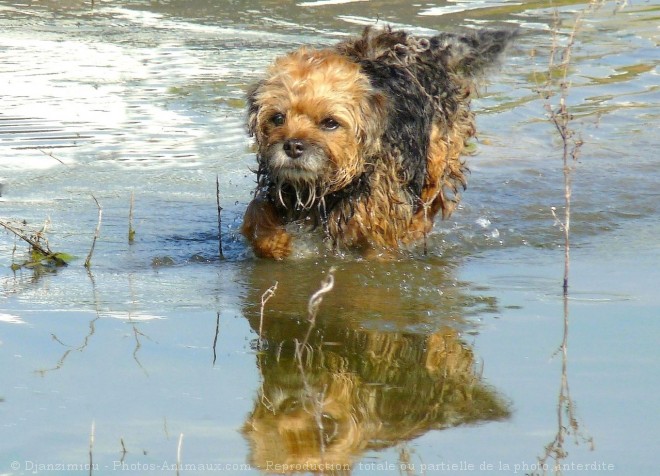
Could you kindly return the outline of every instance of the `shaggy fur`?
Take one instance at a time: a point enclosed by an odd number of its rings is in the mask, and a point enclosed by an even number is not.
[[[321,229],[334,248],[358,248],[367,254],[396,251],[401,245],[421,239],[431,230],[436,213],[449,217],[459,200],[459,191],[466,186],[466,167],[460,156],[468,139],[475,134],[474,118],[469,106],[477,78],[494,63],[514,36],[516,32],[484,30],[463,35],[442,34],[429,38],[416,38],[403,31],[367,29],[362,36],[323,50],[304,48],[277,59],[268,70],[266,78],[254,86],[248,94],[248,130],[256,138],[258,167],[256,195],[246,210],[242,231],[258,256],[281,259],[291,254],[292,238],[285,226],[295,223]]]

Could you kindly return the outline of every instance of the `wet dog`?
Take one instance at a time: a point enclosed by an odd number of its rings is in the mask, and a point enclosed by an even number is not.
[[[246,211],[242,231],[258,256],[279,259],[287,257],[292,251],[291,225],[323,230],[324,235],[334,249],[357,248],[366,255],[395,252],[401,246],[420,240],[431,230],[435,216],[440,212],[445,219],[452,213],[466,184],[466,167],[461,155],[468,139],[475,135],[475,125],[469,102],[477,80],[498,58],[517,33],[504,30],[483,30],[461,35],[444,33],[428,38],[418,38],[405,32],[367,28],[361,36],[327,49],[302,48],[276,60],[263,79],[248,92],[248,128],[257,145],[257,190]]]

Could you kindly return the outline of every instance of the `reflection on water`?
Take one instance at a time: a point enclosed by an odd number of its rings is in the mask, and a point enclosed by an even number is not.
[[[144,339],[151,339],[140,328],[140,323],[157,319],[163,319],[163,317],[149,314],[134,309],[138,301],[135,295],[135,286],[133,274],[127,275],[129,298],[125,304],[127,308],[120,310],[114,310],[104,309],[102,304],[94,274],[88,269],[87,273],[91,287],[91,299],[95,315],[87,324],[88,330],[80,339],[78,343],[65,342],[55,333],[51,334],[52,340],[61,346],[64,350],[55,364],[46,368],[35,369],[36,373],[42,377],[51,372],[60,370],[72,353],[81,353],[85,351],[96,333],[97,322],[102,319],[118,319],[125,322],[130,328],[130,334],[135,343],[132,355],[134,361],[147,375],[148,373],[139,359],[138,354]]]
[[[405,288],[381,286],[382,281],[357,277],[346,269],[339,271],[335,282],[344,284],[328,292],[312,328],[304,315],[304,295],[310,288],[309,282],[286,280],[265,303],[262,323],[258,305],[263,268],[255,267],[253,293],[247,296],[245,314],[255,332],[262,331],[257,361],[261,382],[253,409],[242,430],[250,444],[250,461],[255,467],[270,471],[287,473],[300,470],[333,474],[346,474],[364,451],[387,448],[411,440],[431,430],[504,419],[509,416],[509,408],[496,390],[482,381],[472,348],[460,335],[460,323],[466,324],[460,312],[462,304],[471,300],[460,287],[446,298],[417,286],[432,276],[428,271],[422,270],[426,277],[407,275],[412,280],[420,309],[410,309],[412,302]],[[431,281],[438,291],[455,285],[436,270]],[[306,274],[298,266],[269,278]],[[403,320],[410,329],[417,323],[417,332],[397,330]],[[360,293],[346,293],[347,288],[360,289]]]
[[[577,416],[576,404],[571,396],[568,373],[568,347],[569,325],[569,314],[568,295],[564,295],[563,306],[563,330],[562,341],[555,355],[561,355],[561,366],[560,389],[558,393],[557,410],[557,431],[553,439],[545,446],[543,455],[538,458],[540,468],[537,474],[563,474],[562,468],[569,454],[566,444],[566,438],[570,437],[575,445],[586,443],[593,452],[594,446],[593,437],[588,436],[583,429],[583,424]]]
[[[421,335],[367,331],[334,331],[323,327],[323,332],[334,340],[312,339],[303,354],[303,366],[298,366],[292,341],[268,341],[272,345],[259,358],[258,362],[263,382],[252,413],[247,420],[244,431],[251,445],[250,462],[258,468],[266,469],[272,464],[288,466],[289,470],[299,468],[322,470],[324,465],[351,465],[366,449],[380,449],[413,439],[431,430],[507,418],[508,410],[493,389],[484,385],[475,371],[472,350],[458,339],[455,330],[448,328],[429,335]]]
[[[389,262],[352,261],[342,259],[292,262],[275,264],[258,261],[243,267],[241,281],[252,293],[245,301],[254,305],[260,302],[260,295],[277,281],[276,294],[268,302],[266,308],[272,318],[263,324],[265,329],[281,321],[292,320],[291,326],[298,322],[303,337],[307,327],[304,320],[297,322],[301,312],[306,310],[308,299],[316,290],[326,267],[336,266],[334,289],[324,297],[322,310],[347,325],[358,328],[379,329],[407,332],[435,332],[439,322],[455,326],[457,330],[468,332],[475,329],[475,324],[471,318],[488,313],[492,314],[498,312],[497,300],[483,290],[473,289],[470,284],[457,280],[453,270],[458,265],[456,261],[432,257],[425,259],[411,259]]]

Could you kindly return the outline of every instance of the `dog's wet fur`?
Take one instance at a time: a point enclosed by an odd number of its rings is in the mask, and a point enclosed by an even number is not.
[[[242,230],[257,256],[278,259],[288,257],[292,251],[292,237],[286,226],[296,222],[312,231],[321,231],[334,249],[356,248],[366,255],[395,253],[400,247],[421,240],[431,229],[436,215],[449,216],[455,208],[466,185],[466,166],[461,156],[468,140],[475,135],[475,121],[469,105],[478,81],[498,59],[517,33],[509,30],[483,30],[462,34],[443,33],[429,38],[415,37],[403,31],[366,29],[362,35],[327,49],[302,48],[275,60],[264,78],[248,92],[248,128],[257,145],[257,190],[245,214]]]

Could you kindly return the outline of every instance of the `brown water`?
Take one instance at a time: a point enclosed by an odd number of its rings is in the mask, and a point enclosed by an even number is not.
[[[67,268],[10,268],[27,260],[25,244],[4,232],[0,240],[0,475],[89,473],[96,474],[178,474],[210,474],[242,474],[342,467],[352,474],[511,474],[552,473],[655,475],[658,470],[660,363],[658,207],[658,4],[606,4],[585,16],[573,54],[568,101],[584,144],[573,174],[572,250],[569,301],[564,309],[562,232],[550,209],[564,210],[560,142],[535,91],[547,65],[554,11],[546,2],[271,1],[147,1],[0,3],[0,217],[38,231],[46,221],[50,248],[79,256]],[[463,27],[517,25],[524,34],[475,104],[480,138],[461,208],[429,236],[429,255],[414,249],[408,259],[385,263],[316,255],[279,264],[255,260],[237,231],[254,183],[253,158],[243,124],[244,92],[275,56],[302,44],[327,45],[378,21],[423,34]],[[334,265],[335,287],[324,298],[306,346],[296,349],[308,334],[307,301]],[[561,44],[565,43],[582,1],[560,2]],[[224,260],[217,259],[216,175],[221,190]],[[90,274],[83,267],[99,217],[95,197],[104,210]],[[133,193],[135,242],[128,244],[129,207]],[[277,288],[260,317],[262,294],[277,282]]]

